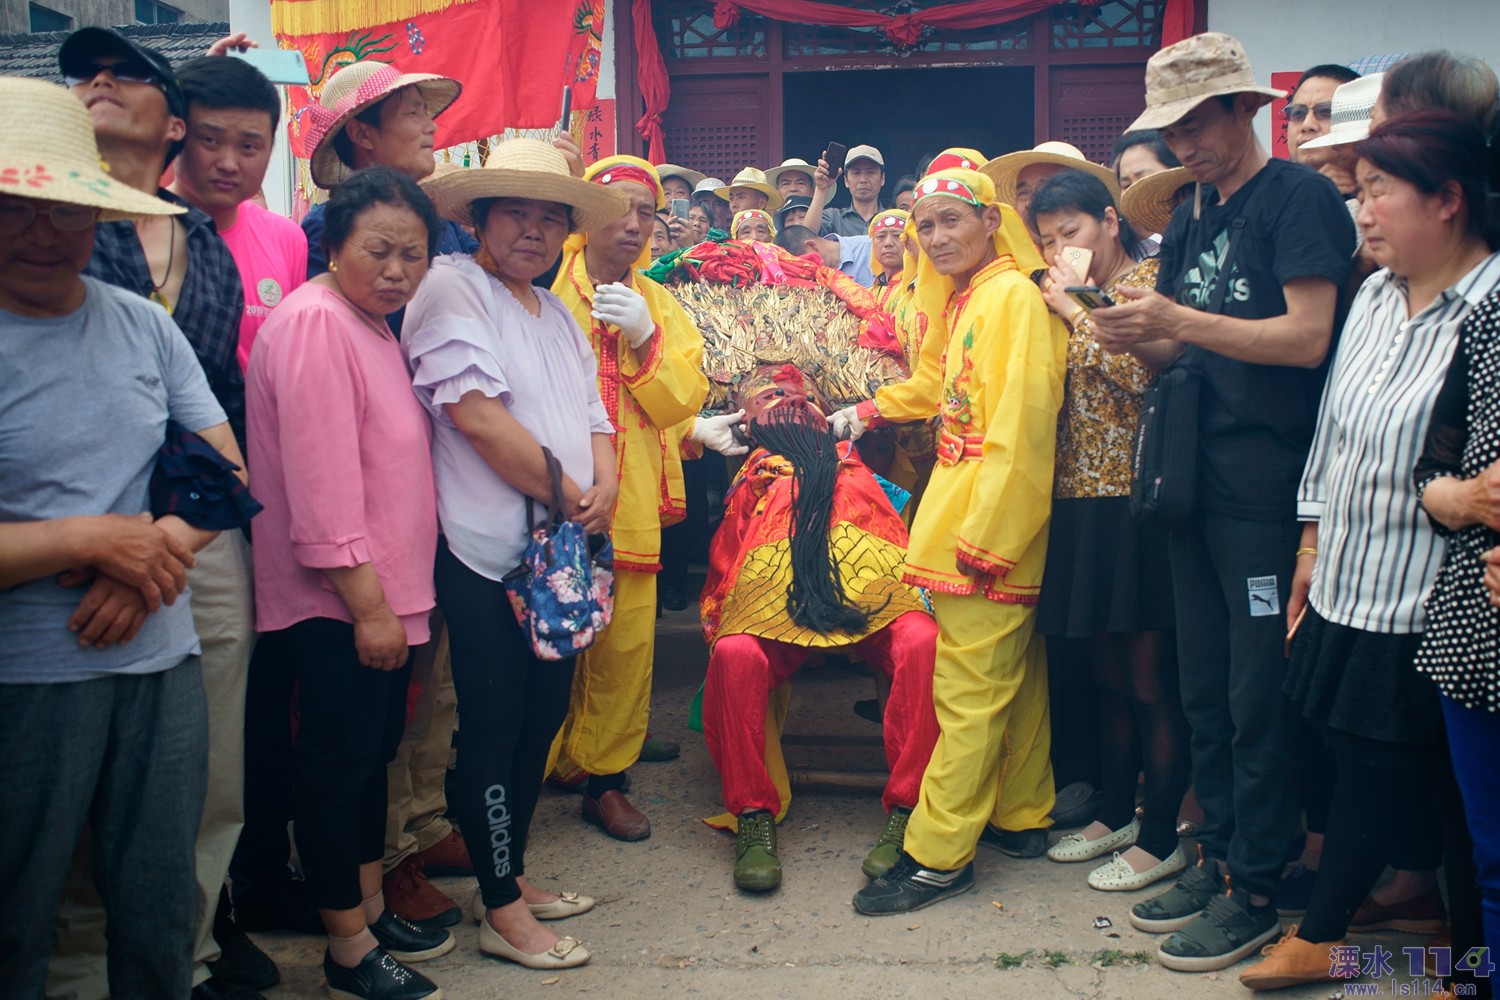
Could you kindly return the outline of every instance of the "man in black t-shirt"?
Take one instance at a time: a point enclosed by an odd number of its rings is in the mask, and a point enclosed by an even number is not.
[[[1334,185],[1309,168],[1270,158],[1253,131],[1255,112],[1280,92],[1257,86],[1240,43],[1225,35],[1207,32],[1160,51],[1147,66],[1147,109],[1131,129],[1157,128],[1200,185],[1197,198],[1178,207],[1164,236],[1157,292],[1120,288],[1118,305],[1092,313],[1097,340],[1112,351],[1128,351],[1156,370],[1183,363],[1201,372],[1195,514],[1170,534],[1183,704],[1192,729],[1193,781],[1206,818],[1199,831],[1200,863],[1186,870],[1171,890],[1132,908],[1131,922],[1142,931],[1171,932],[1158,949],[1160,964],[1183,972],[1225,969],[1277,937],[1280,925],[1270,898],[1297,822],[1293,760],[1295,712],[1282,691],[1286,603],[1300,535],[1293,502],[1312,434],[1343,287],[1355,242],[1353,225]]]

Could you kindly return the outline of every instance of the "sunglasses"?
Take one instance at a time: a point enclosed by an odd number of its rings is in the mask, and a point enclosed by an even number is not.
[[[117,82],[125,84],[150,84],[162,87],[157,71],[144,62],[129,60],[111,64],[91,63],[80,67],[77,72],[64,75],[64,82],[69,88],[90,83],[102,72],[108,71]]]
[[[1327,122],[1331,120],[1332,109],[1331,102],[1323,102],[1310,107],[1305,104],[1294,104],[1286,106],[1282,113],[1285,121],[1295,123],[1303,122],[1311,111],[1319,122]]]
[[[76,232],[86,229],[98,219],[100,209],[88,206],[62,203],[55,203],[44,209],[29,201],[8,200],[0,202],[0,233],[15,235],[28,229],[40,213],[45,212],[49,217],[53,226],[60,231]]]

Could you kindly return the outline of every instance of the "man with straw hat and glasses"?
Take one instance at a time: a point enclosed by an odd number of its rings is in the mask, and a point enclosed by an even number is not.
[[[112,996],[186,996],[191,988],[195,929],[199,919],[194,850],[207,782],[208,722],[192,611],[184,595],[195,552],[216,537],[170,515],[151,521],[147,489],[170,420],[196,433],[239,467],[244,464],[233,434],[189,344],[161,307],[83,274],[99,222],[180,215],[183,210],[104,172],[85,106],[60,87],[40,81],[0,78],[0,112],[11,125],[0,139],[0,177],[13,179],[0,192],[0,400],[7,434],[0,446],[0,754],[6,768],[0,798],[6,829],[0,848],[0,996],[43,995],[54,915],[80,832],[90,826],[94,868],[110,926],[109,987]],[[113,581],[109,599],[97,606],[103,580]]]
[[[1131,129],[1157,128],[1198,184],[1194,197],[1175,211],[1164,235],[1157,291],[1120,288],[1118,304],[1092,313],[1095,338],[1110,351],[1129,351],[1155,370],[1181,363],[1200,384],[1192,513],[1171,527],[1170,553],[1177,613],[1182,699],[1192,731],[1193,778],[1205,819],[1199,830],[1199,860],[1164,894],[1134,906],[1130,920],[1140,930],[1170,934],[1158,951],[1160,964],[1181,971],[1206,971],[1229,967],[1276,937],[1280,925],[1270,897],[1282,870],[1284,847],[1297,828],[1295,785],[1288,750],[1295,745],[1295,713],[1283,690],[1285,628],[1282,610],[1289,594],[1300,535],[1294,498],[1311,439],[1336,314],[1354,243],[1353,226],[1335,188],[1307,167],[1270,158],[1253,131],[1256,111],[1281,93],[1258,85],[1241,44],[1225,34],[1204,33],[1162,50],[1147,63],[1147,109]]]

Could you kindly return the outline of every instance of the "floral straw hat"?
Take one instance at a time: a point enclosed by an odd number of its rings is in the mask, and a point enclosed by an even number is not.
[[[354,115],[407,86],[417,85],[426,101],[428,114],[435,119],[458,98],[462,88],[458,81],[435,74],[423,73],[403,73],[391,64],[367,60],[351,64],[335,73],[321,91],[318,103],[310,107],[307,145],[311,148],[310,170],[313,181],[322,188],[331,189],[353,172],[353,168],[340,159],[334,149],[334,139]]]
[[[1261,105],[1287,95],[1282,91],[1258,85],[1243,46],[1231,36],[1216,32],[1203,32],[1156,52],[1148,61],[1145,78],[1146,110],[1125,131],[1166,128],[1188,114],[1199,104],[1212,97],[1251,92],[1263,98]]]
[[[475,200],[509,197],[555,202],[567,205],[572,209],[573,230],[587,233],[603,228],[621,219],[629,209],[629,199],[618,190],[572,176],[562,152],[547,142],[530,138],[514,138],[499,143],[489,155],[485,166],[449,172],[426,183],[423,189],[433,200],[444,217],[463,224],[472,224],[471,207]]]
[[[41,80],[0,76],[0,119],[12,123],[0,135],[0,193],[97,208],[101,222],[181,214],[186,210],[111,178],[99,155],[91,118],[83,103],[62,86]]]

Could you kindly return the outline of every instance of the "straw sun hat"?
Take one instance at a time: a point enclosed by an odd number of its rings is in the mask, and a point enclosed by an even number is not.
[[[1204,32],[1162,49],[1149,58],[1146,71],[1146,110],[1127,128],[1126,132],[1165,128],[1175,123],[1208,98],[1243,93],[1259,95],[1262,105],[1287,94],[1282,91],[1258,85],[1243,46],[1231,36],[1216,32]]]
[[[1100,179],[1114,197],[1118,198],[1120,191],[1118,179],[1112,170],[1089,161],[1077,147],[1062,141],[1049,141],[1040,144],[1033,149],[1009,153],[988,161],[977,168],[994,182],[997,199],[1006,204],[1015,205],[1018,176],[1026,167],[1038,164],[1051,164],[1088,173]]]
[[[670,177],[677,177],[683,180],[692,188],[703,182],[706,178],[707,174],[678,165],[667,163],[656,165],[656,170],[660,179],[664,181]]]
[[[1174,167],[1147,176],[1135,182],[1118,199],[1119,210],[1137,231],[1142,236],[1164,233],[1173,211],[1178,203],[1178,192],[1196,182],[1186,167]]]
[[[99,155],[92,121],[82,102],[60,85],[34,79],[0,76],[0,119],[10,123],[0,134],[0,191],[14,195],[100,209],[100,222],[182,214],[186,210],[128,186],[108,176]]]
[[[757,168],[747,167],[740,171],[728,185],[713,192],[726,202],[734,189],[746,189],[756,191],[767,196],[769,203],[765,206],[768,211],[775,212],[784,204],[784,198],[776,188],[767,183],[766,174]]]
[[[353,168],[343,163],[334,150],[334,140],[351,118],[404,87],[417,85],[426,101],[428,115],[435,118],[450,106],[460,94],[461,86],[458,81],[435,74],[421,73],[403,73],[390,64],[373,61],[361,61],[349,65],[335,73],[321,91],[318,103],[310,107],[307,144],[311,149],[310,170],[313,181],[322,188],[331,189],[353,172]]]
[[[509,197],[561,203],[571,207],[574,232],[592,232],[618,221],[629,210],[629,199],[618,190],[573,177],[562,153],[548,142],[529,138],[515,138],[502,142],[490,153],[484,166],[451,172],[429,181],[423,188],[445,218],[472,226],[471,207],[474,200]]]

